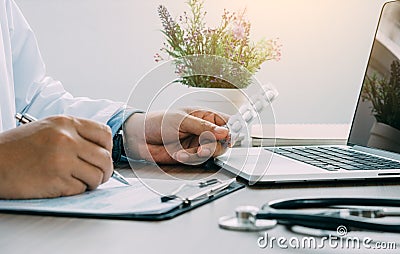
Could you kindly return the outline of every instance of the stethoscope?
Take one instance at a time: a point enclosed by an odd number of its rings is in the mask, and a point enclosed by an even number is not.
[[[336,230],[341,226],[345,226],[347,230],[361,230],[400,233],[400,224],[385,223],[377,222],[378,218],[393,216],[400,216],[400,210],[395,211],[387,209],[389,207],[400,207],[400,199],[351,198],[297,198],[293,199],[279,200],[271,201],[260,208],[252,206],[241,206],[236,208],[234,216],[224,216],[219,219],[219,226],[224,229],[240,231],[261,231],[271,229],[280,224],[288,227],[299,226],[310,228],[326,230]],[[316,211],[299,209],[320,209]]]

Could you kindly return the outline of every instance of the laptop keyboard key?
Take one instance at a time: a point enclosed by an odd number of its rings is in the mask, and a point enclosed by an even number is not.
[[[361,170],[361,168],[349,165],[344,165],[346,166],[342,166],[341,168],[347,170]]]
[[[393,161],[360,152],[338,147],[288,147],[286,148],[277,148],[273,150],[278,154],[321,168],[331,171],[336,171],[341,169],[348,170],[373,170],[396,169],[400,169],[400,163],[396,161]]]
[[[320,168],[325,169],[331,171],[337,171],[341,168],[333,165],[326,165],[324,166],[320,166]]]
[[[307,159],[308,159],[308,158],[301,155],[293,154],[284,154],[284,156],[291,158],[296,160],[303,161]]]

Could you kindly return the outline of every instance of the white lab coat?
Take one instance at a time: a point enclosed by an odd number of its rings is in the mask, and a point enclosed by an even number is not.
[[[17,125],[14,117],[16,112],[28,113],[33,116],[40,119],[52,115],[63,114],[87,118],[100,122],[105,123],[109,120],[112,115],[122,107],[122,103],[118,103],[107,100],[93,100],[86,98],[75,98],[65,91],[61,83],[46,76],[46,71],[37,43],[35,36],[16,4],[13,0],[0,0],[0,23],[1,27],[0,36],[0,132],[13,128]]]

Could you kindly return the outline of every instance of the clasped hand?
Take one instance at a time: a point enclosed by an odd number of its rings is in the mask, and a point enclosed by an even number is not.
[[[188,164],[201,164],[211,157],[220,155],[224,153],[230,138],[229,131],[227,128],[223,127],[228,120],[229,116],[223,114],[205,110],[186,108],[188,109],[178,110],[167,112],[151,112],[147,114],[135,114],[126,121],[124,127],[125,138],[124,142],[127,155],[132,159],[143,159],[159,163],[165,163],[169,164],[178,162]]]

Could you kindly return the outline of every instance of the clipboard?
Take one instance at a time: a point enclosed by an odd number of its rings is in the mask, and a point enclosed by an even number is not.
[[[162,200],[163,196],[146,186],[137,179],[129,179],[131,186],[122,186],[114,181],[107,186],[103,186],[93,191],[89,191],[75,196],[46,199],[16,200],[0,200],[0,212],[12,214],[39,215],[81,218],[111,219],[126,220],[158,221],[171,219],[184,213],[208,203],[238,190],[244,188],[244,184],[238,182],[234,179],[223,181],[219,181],[221,186],[225,184],[226,186],[217,191],[211,191],[219,185],[211,185],[206,188],[199,187],[191,187],[184,193],[177,195],[164,202]],[[177,183],[173,184],[166,180],[151,180],[157,184],[162,184],[171,190],[176,189]],[[192,200],[188,200],[187,192],[195,196],[203,193],[207,195]],[[180,183],[181,188],[184,184]]]

